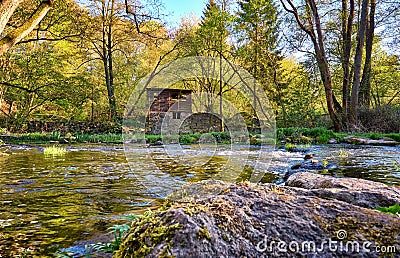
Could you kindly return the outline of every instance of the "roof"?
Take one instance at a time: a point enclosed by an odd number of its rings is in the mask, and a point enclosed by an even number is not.
[[[188,92],[192,92],[192,90],[185,89],[181,89],[167,88],[146,88],[147,91],[154,91],[158,92],[165,91],[175,91]]]

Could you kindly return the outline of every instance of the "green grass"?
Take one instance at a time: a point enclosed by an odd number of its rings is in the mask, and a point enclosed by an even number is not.
[[[62,141],[66,140],[69,143],[113,143],[120,144],[124,141],[122,134],[111,133],[105,134],[70,133],[64,135],[59,132],[49,133],[44,133],[37,132],[33,133],[16,134],[9,136],[2,135],[0,138],[4,143],[13,144],[48,144],[52,142]],[[277,143],[283,140],[295,144],[324,144],[328,143],[329,139],[334,138],[340,143],[347,135],[352,135],[374,139],[378,139],[382,137],[388,137],[400,142],[400,133],[381,134],[377,133],[335,133],[331,130],[319,127],[317,128],[281,128],[277,129]],[[162,140],[166,143],[170,143],[177,139],[177,136],[164,136],[164,138],[160,135],[145,135],[147,143],[152,144]],[[186,134],[184,135],[179,135],[179,142],[182,144],[193,144],[198,143],[203,134]],[[207,133],[215,138],[217,143],[229,144],[231,140],[229,132],[213,132]],[[250,133],[249,138],[252,145],[260,145],[268,141],[274,138],[271,136],[252,135]]]
[[[128,220],[130,223],[112,225],[108,230],[114,237],[110,242],[106,243],[98,243],[90,245],[85,246],[86,252],[86,257],[90,257],[91,251],[97,252],[101,252],[114,253],[119,249],[122,242],[123,238],[128,232],[131,228],[133,222],[140,218],[144,216],[145,217],[151,215],[152,211],[148,210],[143,215],[139,215],[129,214],[122,217],[121,216],[121,220]]]
[[[297,145],[290,143],[286,143],[285,145],[285,149],[288,151],[292,151],[297,148]]]
[[[122,143],[122,134],[95,134],[75,133],[71,134],[63,135],[59,132],[50,133],[46,133],[34,132],[36,133],[31,133],[15,134],[11,136],[2,136],[1,138],[5,143],[14,144],[34,144],[32,143],[41,144],[47,144],[53,142],[65,140],[71,143]]]
[[[62,156],[66,154],[67,150],[65,148],[56,146],[51,146],[49,147],[45,147],[43,151],[44,155],[47,156],[51,156],[55,157],[58,156]]]
[[[351,135],[372,139],[376,140],[382,137],[388,137],[396,141],[400,142],[400,133],[391,133],[387,134],[375,133],[336,133],[331,130],[329,130],[320,127],[316,128],[290,128],[281,128],[277,129],[277,141],[285,140],[294,143],[310,143],[310,139],[312,143],[324,144],[328,143],[329,139],[334,138],[339,142],[342,142],[344,137]]]
[[[179,135],[179,143],[184,144],[193,144],[198,143],[200,139],[203,134],[187,134],[183,135]],[[209,133],[205,133],[212,136],[215,138],[216,142],[224,144],[229,144],[230,142],[230,134],[227,132],[213,132]],[[175,139],[178,137],[176,136],[171,136],[153,135],[146,135],[146,142],[152,144],[156,143],[158,141],[163,141],[167,143],[171,141],[171,139]]]
[[[395,215],[399,215],[400,213],[400,205],[397,203],[393,205],[388,207],[377,207],[376,210],[378,210],[378,211],[386,213]]]
[[[72,135],[75,137],[76,142],[83,143],[87,142],[88,143],[123,143],[122,134],[116,134],[112,133],[106,134],[88,134],[80,133],[76,133]]]
[[[277,136],[278,140],[286,140],[288,139],[293,142],[302,143],[309,143],[313,142],[322,144],[326,144],[331,138],[335,138],[336,134],[332,131],[321,127],[315,128],[296,128],[290,127],[292,128],[279,128],[277,131]]]

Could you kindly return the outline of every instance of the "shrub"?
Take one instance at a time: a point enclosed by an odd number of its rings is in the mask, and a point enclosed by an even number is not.
[[[370,109],[360,108],[359,113],[359,120],[361,124],[363,131],[375,132],[386,133],[400,133],[400,107],[396,106],[385,105]]]

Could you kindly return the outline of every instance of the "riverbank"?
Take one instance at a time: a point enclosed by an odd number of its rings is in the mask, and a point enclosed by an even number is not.
[[[318,144],[337,143],[348,142],[344,139],[349,136],[355,136],[373,140],[383,139],[391,139],[400,143],[400,133],[380,134],[382,133],[336,133],[330,130],[323,128],[280,128],[276,130],[276,144],[279,145],[288,143],[299,144]],[[52,144],[75,143],[110,143],[123,144],[123,135],[120,133],[105,133],[101,134],[81,133],[64,133],[58,132],[48,133],[34,132],[32,133],[20,133],[16,134],[0,135],[0,139],[5,143],[12,144]],[[178,136],[180,144],[194,144],[199,142],[204,134],[187,134]],[[231,139],[229,132],[212,132],[207,134],[213,137],[217,143],[225,144],[229,144]],[[146,135],[146,143],[153,145],[161,145],[163,140],[162,135]],[[249,134],[250,145],[261,145],[266,137],[260,134]]]

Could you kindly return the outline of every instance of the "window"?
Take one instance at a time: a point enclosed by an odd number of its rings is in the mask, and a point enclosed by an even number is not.
[[[185,102],[187,99],[187,95],[186,94],[182,94],[180,100],[181,102]]]
[[[173,119],[180,119],[181,117],[181,112],[173,112]]]
[[[178,93],[172,93],[171,97],[172,99],[172,101],[178,101],[179,95]]]

